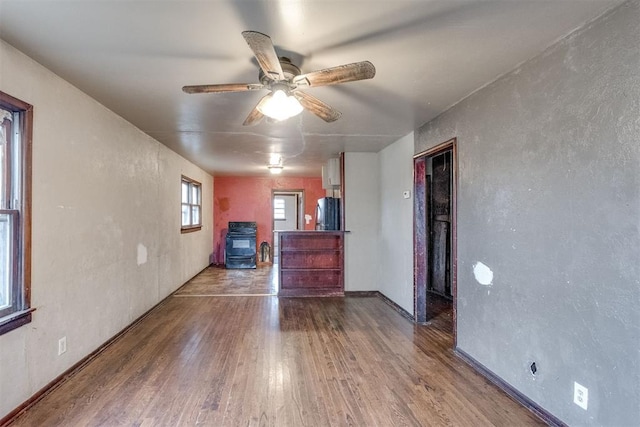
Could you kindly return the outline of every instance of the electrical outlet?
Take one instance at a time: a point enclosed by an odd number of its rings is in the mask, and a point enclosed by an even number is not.
[[[587,410],[588,406],[588,389],[582,385],[574,381],[574,403],[579,406],[585,410]]]
[[[66,352],[67,348],[66,337],[65,335],[64,337],[60,338],[58,342],[58,355],[61,355]]]

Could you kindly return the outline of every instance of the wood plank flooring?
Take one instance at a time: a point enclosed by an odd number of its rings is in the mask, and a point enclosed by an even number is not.
[[[246,284],[256,278],[244,271],[210,268],[185,286],[78,372],[15,421],[12,426],[489,426],[543,425],[538,419],[475,372],[453,354],[451,333],[439,321],[427,326],[414,325],[377,297],[315,298],[279,298],[275,296],[243,296],[233,292],[242,287],[247,294],[259,294],[271,284]],[[273,276],[269,266],[251,272],[268,282]],[[243,276],[247,282],[237,283]]]
[[[277,269],[267,264],[263,264],[254,269],[227,269],[223,266],[211,266],[192,279],[184,286],[177,291],[175,295],[186,296],[209,296],[232,295],[276,295],[278,290]]]

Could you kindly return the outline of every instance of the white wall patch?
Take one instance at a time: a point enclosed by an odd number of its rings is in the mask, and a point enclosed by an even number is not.
[[[493,277],[493,273],[490,268],[481,262],[478,262],[473,266],[473,270],[476,281],[482,285],[488,286],[492,285]]]
[[[146,263],[147,261],[147,249],[144,245],[140,244],[138,244],[137,249],[137,265],[139,266]]]

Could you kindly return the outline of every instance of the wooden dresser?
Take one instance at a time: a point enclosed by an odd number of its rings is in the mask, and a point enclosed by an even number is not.
[[[338,231],[288,231],[279,233],[279,296],[344,296],[344,232]]]

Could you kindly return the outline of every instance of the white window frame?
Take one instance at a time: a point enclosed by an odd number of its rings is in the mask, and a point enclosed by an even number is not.
[[[181,232],[186,232],[199,231],[202,227],[202,185],[201,183],[183,175],[181,178]],[[193,217],[194,210],[197,214],[197,222]],[[185,209],[187,214],[187,222],[184,221],[185,215]],[[187,189],[186,196],[184,192],[185,185]],[[194,201],[194,191],[195,189],[196,196]]]
[[[33,107],[28,104],[0,91],[0,142],[3,155],[0,156],[1,167],[0,188],[0,223],[4,223],[4,232],[0,233],[0,274],[2,278],[0,282],[1,291],[3,295],[0,299],[0,335],[10,331],[30,322],[33,310],[30,306],[31,270],[31,164]]]

